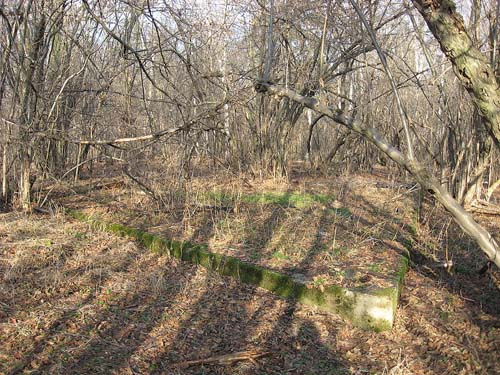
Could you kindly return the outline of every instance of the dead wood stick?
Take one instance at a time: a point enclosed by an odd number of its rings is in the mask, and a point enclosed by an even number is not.
[[[486,201],[479,200],[475,200],[477,201],[472,202],[470,206],[466,209],[470,212],[474,212],[482,214],[493,215],[500,215],[500,209],[497,205],[490,203]]]
[[[249,351],[244,351],[223,355],[211,357],[203,359],[187,361],[174,364],[174,366],[185,368],[190,366],[208,364],[216,364],[225,365],[230,364],[234,362],[240,361],[247,360],[253,361],[254,359],[263,357],[272,353],[268,352],[260,352],[251,350]]]

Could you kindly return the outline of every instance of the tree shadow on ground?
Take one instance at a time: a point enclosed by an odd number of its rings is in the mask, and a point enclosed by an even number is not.
[[[429,348],[433,345],[432,341],[437,337],[445,338],[450,343],[472,353],[478,363],[489,362],[491,353],[476,350],[479,337],[488,336],[500,327],[500,291],[494,278],[498,276],[498,270],[494,270],[482,275],[477,272],[484,260],[480,260],[482,253],[476,244],[462,233],[458,225],[448,219],[446,213],[435,207],[434,202],[427,202],[424,213],[426,220],[425,224],[416,222],[412,226],[404,222],[399,214],[387,209],[376,206],[364,197],[357,196],[353,199],[364,207],[367,212],[376,212],[377,221],[384,220],[390,223],[388,230],[396,235],[395,240],[408,251],[410,259],[410,273],[416,273],[403,288],[400,306],[413,306],[414,310],[407,314],[417,320],[419,315],[429,320],[429,324],[407,324],[407,330],[429,341]],[[434,348],[440,363],[452,363],[456,360],[446,347],[439,346]],[[383,245],[401,253],[401,247],[394,247],[394,242],[382,238]],[[448,256],[454,260],[454,265],[449,271],[441,265]],[[464,319],[470,320],[471,324],[467,331],[463,323],[458,323]],[[430,290],[442,291],[438,293],[424,295],[425,286]],[[369,227],[377,224],[374,220],[367,220],[362,224]],[[417,300],[426,301],[426,304],[414,305]],[[426,241],[435,241],[440,240],[431,247]],[[425,227],[425,232],[419,233],[418,226]],[[445,227],[448,232],[443,234]]]
[[[76,301],[72,301],[71,307],[65,307],[55,314],[56,318],[44,323],[43,333],[35,337],[22,354],[16,357],[17,361],[6,373],[12,375],[29,371],[35,373],[45,373],[45,366],[53,365],[47,357],[47,349],[59,347],[54,342],[61,338],[60,335],[65,335],[70,324],[77,317],[79,309],[95,300],[97,291],[86,290],[81,298],[77,296]],[[29,315],[44,314],[44,311],[36,311],[40,304],[47,305],[49,309],[55,301],[51,300],[51,295],[57,295],[57,288],[62,289],[64,282],[59,280],[51,287],[45,281],[46,276],[54,272],[52,264],[43,264],[37,269],[19,269],[19,274],[24,280],[21,284],[15,299],[9,299],[8,302],[28,308]],[[75,249],[69,247],[66,251],[65,256],[57,262],[58,269],[65,269],[70,261],[77,255]],[[90,269],[86,267],[81,269],[71,269],[61,272],[61,277],[69,282],[77,274],[89,273]],[[69,285],[61,297],[70,297],[84,291],[75,289]],[[107,275],[99,275],[97,280],[90,280],[93,285],[104,283],[108,280]],[[18,311],[12,309],[9,314],[13,320],[18,320],[12,316],[19,312],[22,319],[26,317],[26,311]],[[106,253],[109,248],[105,247],[99,251],[92,256],[98,258]],[[130,266],[130,260],[126,259],[118,266],[125,270]],[[6,290],[8,286],[4,280],[0,288]],[[27,299],[23,304],[23,297]]]
[[[422,344],[415,344],[416,355],[422,359],[430,354],[435,361],[422,364],[422,373],[454,373],[445,371],[447,364],[457,361],[456,353],[447,350],[451,346],[472,351],[471,346],[481,347],[476,339],[452,325],[455,312],[446,310],[443,306],[451,307],[448,301],[433,301],[419,282],[424,281],[436,289],[443,287],[463,302],[466,313],[480,321],[485,332],[488,328],[476,301],[459,288],[470,282],[469,289],[486,287],[471,276],[452,282],[454,277],[430,267],[433,260],[422,258],[430,263],[413,263],[407,292],[403,290],[399,321],[394,332],[378,335],[362,331],[341,320],[338,316],[320,313],[311,308],[278,298],[270,293],[165,257],[146,256],[142,249],[135,249],[130,258],[102,277],[99,290],[80,298],[74,307],[63,311],[32,349],[22,353],[22,368],[16,372],[48,373],[209,374],[339,374],[381,373],[384,368],[381,357],[373,358],[373,346],[391,346],[387,351],[388,358],[394,348],[407,348],[414,343],[400,341],[402,337],[408,340],[423,340]],[[356,220],[361,228],[373,227],[385,220],[384,232],[398,234],[397,241],[407,241],[412,231],[402,231],[404,221],[392,211],[378,207],[361,196],[354,199],[364,209],[377,215],[360,215],[349,222],[338,224],[352,230]],[[269,351],[269,355],[254,362],[246,361],[224,365],[202,365],[181,369],[175,365],[182,361],[209,357],[250,349]],[[243,241],[266,246],[283,220],[284,210],[276,210],[252,232]],[[205,211],[200,219],[201,226],[193,232],[192,239],[214,235],[213,215]],[[319,220],[316,240],[297,267],[306,269],[321,243],[321,226],[326,224],[326,215]],[[123,284],[134,273],[146,283],[136,279],[130,289],[114,292],[110,286],[116,279]],[[89,270],[82,267],[66,270],[68,280]],[[492,354],[478,349],[477,358],[480,363],[491,359]],[[344,347],[340,343],[343,335],[352,335],[354,343]],[[494,308],[497,300],[484,300],[483,309]],[[491,312],[487,318],[493,325],[499,313]],[[435,344],[435,336],[444,338],[449,345]],[[380,238],[384,246],[394,246],[385,238]],[[433,319],[428,325],[418,315]],[[359,347],[360,357],[351,357]],[[143,263],[135,261],[143,256],[147,258]],[[400,330],[405,331],[408,336],[401,336]],[[401,251],[401,247],[394,247],[393,251]],[[398,361],[392,356],[388,361]]]
[[[400,216],[389,210],[376,206],[363,197],[355,196],[355,201],[360,202],[365,210],[376,213],[379,222],[383,220],[391,224],[386,228],[391,233],[396,234],[396,241],[408,251],[410,256],[410,264],[414,270],[423,276],[437,282],[451,293],[461,298],[471,307],[476,307],[479,303],[482,312],[489,314],[500,321],[500,291],[492,279],[493,273],[479,274],[478,271],[484,263],[481,251],[477,245],[461,231],[457,224],[447,217],[446,213],[436,208],[432,203],[428,202],[425,208],[428,212],[432,210],[433,214],[427,216],[425,223],[415,222],[411,224],[405,223]],[[387,238],[382,240],[384,245],[401,253],[401,249],[396,249]],[[448,270],[442,265],[448,259],[453,259],[454,265]],[[364,220],[363,225],[368,227],[378,224],[372,220]],[[421,234],[417,233],[426,230]]]
[[[337,374],[341,369],[345,371],[345,366],[334,351],[323,344],[319,332],[312,322],[295,318],[296,302],[279,299],[260,289],[231,280],[215,288],[211,288],[190,307],[191,314],[181,322],[176,336],[168,347],[162,348],[162,353],[155,363],[156,373],[181,374],[251,374],[261,372],[268,374],[294,373],[299,374]],[[191,368],[179,368],[178,364],[188,360],[200,359],[237,352],[256,349],[269,352],[269,356],[253,362],[241,362],[225,366],[217,365],[201,365]],[[271,240],[274,228],[278,226],[282,219],[275,209],[257,231],[251,234],[247,241],[253,241],[255,235],[261,234],[259,244],[263,247]]]

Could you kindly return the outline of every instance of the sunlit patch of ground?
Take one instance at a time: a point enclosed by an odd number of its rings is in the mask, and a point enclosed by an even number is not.
[[[308,193],[334,192],[341,205],[349,208],[356,219],[343,229],[337,222],[337,243],[340,232],[350,235],[343,246],[364,245],[363,251],[372,251],[382,244],[401,250],[401,243],[413,232],[413,249],[421,255],[407,275],[393,331],[379,334],[360,330],[336,316],[278,298],[269,293],[170,258],[153,255],[140,248],[132,241],[96,231],[59,213],[43,215],[0,214],[0,373],[79,374],[102,373],[133,374],[500,374],[500,308],[499,275],[496,269],[480,276],[474,271],[481,262],[476,260],[477,249],[444,219],[437,224],[430,220],[412,228],[411,214],[404,208],[413,200],[403,189],[401,199],[361,178],[333,186],[326,180],[307,181]],[[162,215],[152,203],[134,190],[119,185],[83,196],[70,195],[64,204],[87,205],[94,200],[102,199],[96,210],[110,203],[110,216],[125,212],[144,212],[132,218],[137,224]],[[324,208],[319,205],[305,214],[295,208],[265,206],[261,216],[254,216],[255,226],[266,231],[265,218],[274,211],[285,216],[269,235],[267,246],[271,247],[287,240],[281,229],[284,225],[298,243],[308,244],[296,215],[301,215],[311,228]],[[164,232],[180,238],[187,232],[195,239],[231,244],[242,232],[235,231],[232,237],[221,230],[196,231],[200,214],[208,224],[219,219],[204,210],[191,212],[182,210],[172,212],[171,226],[158,222]],[[177,363],[246,350],[266,351],[270,354],[254,361],[178,368]],[[451,275],[438,266],[445,255],[442,244],[448,244],[448,254],[456,264]],[[329,266],[335,260],[314,257],[303,270]],[[268,265],[285,268],[290,260],[270,257]],[[320,239],[334,240],[330,231]],[[380,270],[373,267],[373,280]],[[136,202],[135,210],[130,210],[130,202]],[[248,236],[256,243],[260,238]],[[330,267],[320,271],[327,275]]]
[[[397,273],[401,266],[401,258],[407,251],[399,239],[411,236],[411,229],[406,223],[411,222],[412,196],[403,191],[397,200],[391,198],[391,192],[371,186],[367,186],[360,180],[345,182],[334,194],[328,181],[316,179],[301,186],[285,186],[278,182],[272,191],[270,182],[259,184],[252,189],[226,184],[215,185],[214,179],[205,178],[192,181],[186,189],[177,192],[177,200],[163,207],[150,196],[127,184],[95,190],[85,195],[69,196],[59,201],[64,205],[74,207],[109,221],[139,228],[166,238],[209,244],[212,251],[234,257],[294,276],[299,276],[308,282],[324,285],[340,285],[344,287],[392,287]]]

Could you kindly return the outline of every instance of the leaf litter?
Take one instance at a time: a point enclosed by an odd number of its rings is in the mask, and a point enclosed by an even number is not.
[[[385,253],[377,252],[380,246],[391,246],[395,255],[404,250],[402,242],[411,240],[413,251],[418,252],[406,277],[394,329],[380,334],[359,330],[335,315],[278,298],[267,292],[208,272],[198,267],[146,252],[130,240],[91,230],[86,224],[70,220],[61,213],[45,215],[0,214],[0,374],[78,374],[99,373],[122,374],[363,374],[500,374],[499,273],[492,269],[483,276],[473,272],[481,264],[467,251],[474,246],[452,224],[446,238],[439,238],[443,226],[428,218],[412,229],[411,213],[404,209],[409,202],[394,201],[380,189],[368,183],[373,176],[345,182],[337,199],[352,212],[353,219],[346,228],[338,228],[334,255],[320,249],[299,271],[316,283],[352,282],[346,274],[332,275],[336,258],[355,245],[365,271],[351,267],[376,282],[384,267]],[[285,236],[270,234],[266,246],[273,249],[269,257],[253,256],[245,252],[258,242],[259,233],[248,234],[245,241],[235,242],[238,237],[237,219],[226,222],[232,232],[223,232],[224,226],[211,228],[213,212],[207,214],[204,221],[193,215],[189,220],[174,211],[171,216],[178,219],[166,223],[145,211],[131,220],[138,224],[151,220],[163,234],[167,232],[173,237],[200,240],[216,238],[211,245],[227,246],[234,252],[277,269],[288,270],[302,255],[286,251]],[[259,207],[261,216],[254,216],[254,224],[265,232],[267,223],[279,222],[272,227],[294,233],[295,245],[307,248],[313,241],[332,240],[334,233],[322,227],[317,238],[307,238],[299,223],[311,227],[322,219],[314,214],[326,208],[317,205],[308,211],[272,206]],[[59,201],[99,212],[117,217],[133,212],[131,202],[144,207],[143,197],[118,184],[109,190],[65,197]],[[443,244],[459,266],[450,273],[435,264],[444,257]],[[329,182],[315,179],[309,193],[323,193]],[[493,228],[500,227],[490,218],[480,218]],[[286,217],[277,219],[276,212]],[[246,210],[243,203],[238,212]]]

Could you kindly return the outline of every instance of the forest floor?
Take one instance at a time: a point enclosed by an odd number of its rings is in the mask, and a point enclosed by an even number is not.
[[[93,178],[70,188],[62,184],[42,190],[42,199],[49,191],[54,203],[50,213],[28,215],[12,212],[0,214],[0,374],[453,374],[500,374],[500,271],[492,269],[481,275],[476,272],[485,263],[477,248],[442,211],[427,200],[419,221],[415,212],[417,193],[407,184],[396,183],[382,172],[332,178],[311,176],[296,169],[289,181],[243,179],[229,176],[197,176],[181,188],[160,177],[147,187],[123,178]],[[307,282],[350,287],[367,284],[384,286],[393,259],[410,250],[412,260],[405,280],[394,327],[390,332],[376,333],[358,329],[338,316],[277,297],[270,293],[166,256],[157,256],[139,247],[131,238],[123,238],[90,229],[89,225],[69,218],[61,207],[74,207],[170,238],[208,243],[211,249],[286,273],[301,274]],[[500,217],[491,215],[476,216],[499,241]],[[186,361],[212,358],[214,363],[186,365]],[[219,356],[243,352],[241,361]],[[454,265],[448,270],[441,266],[450,259]]]

